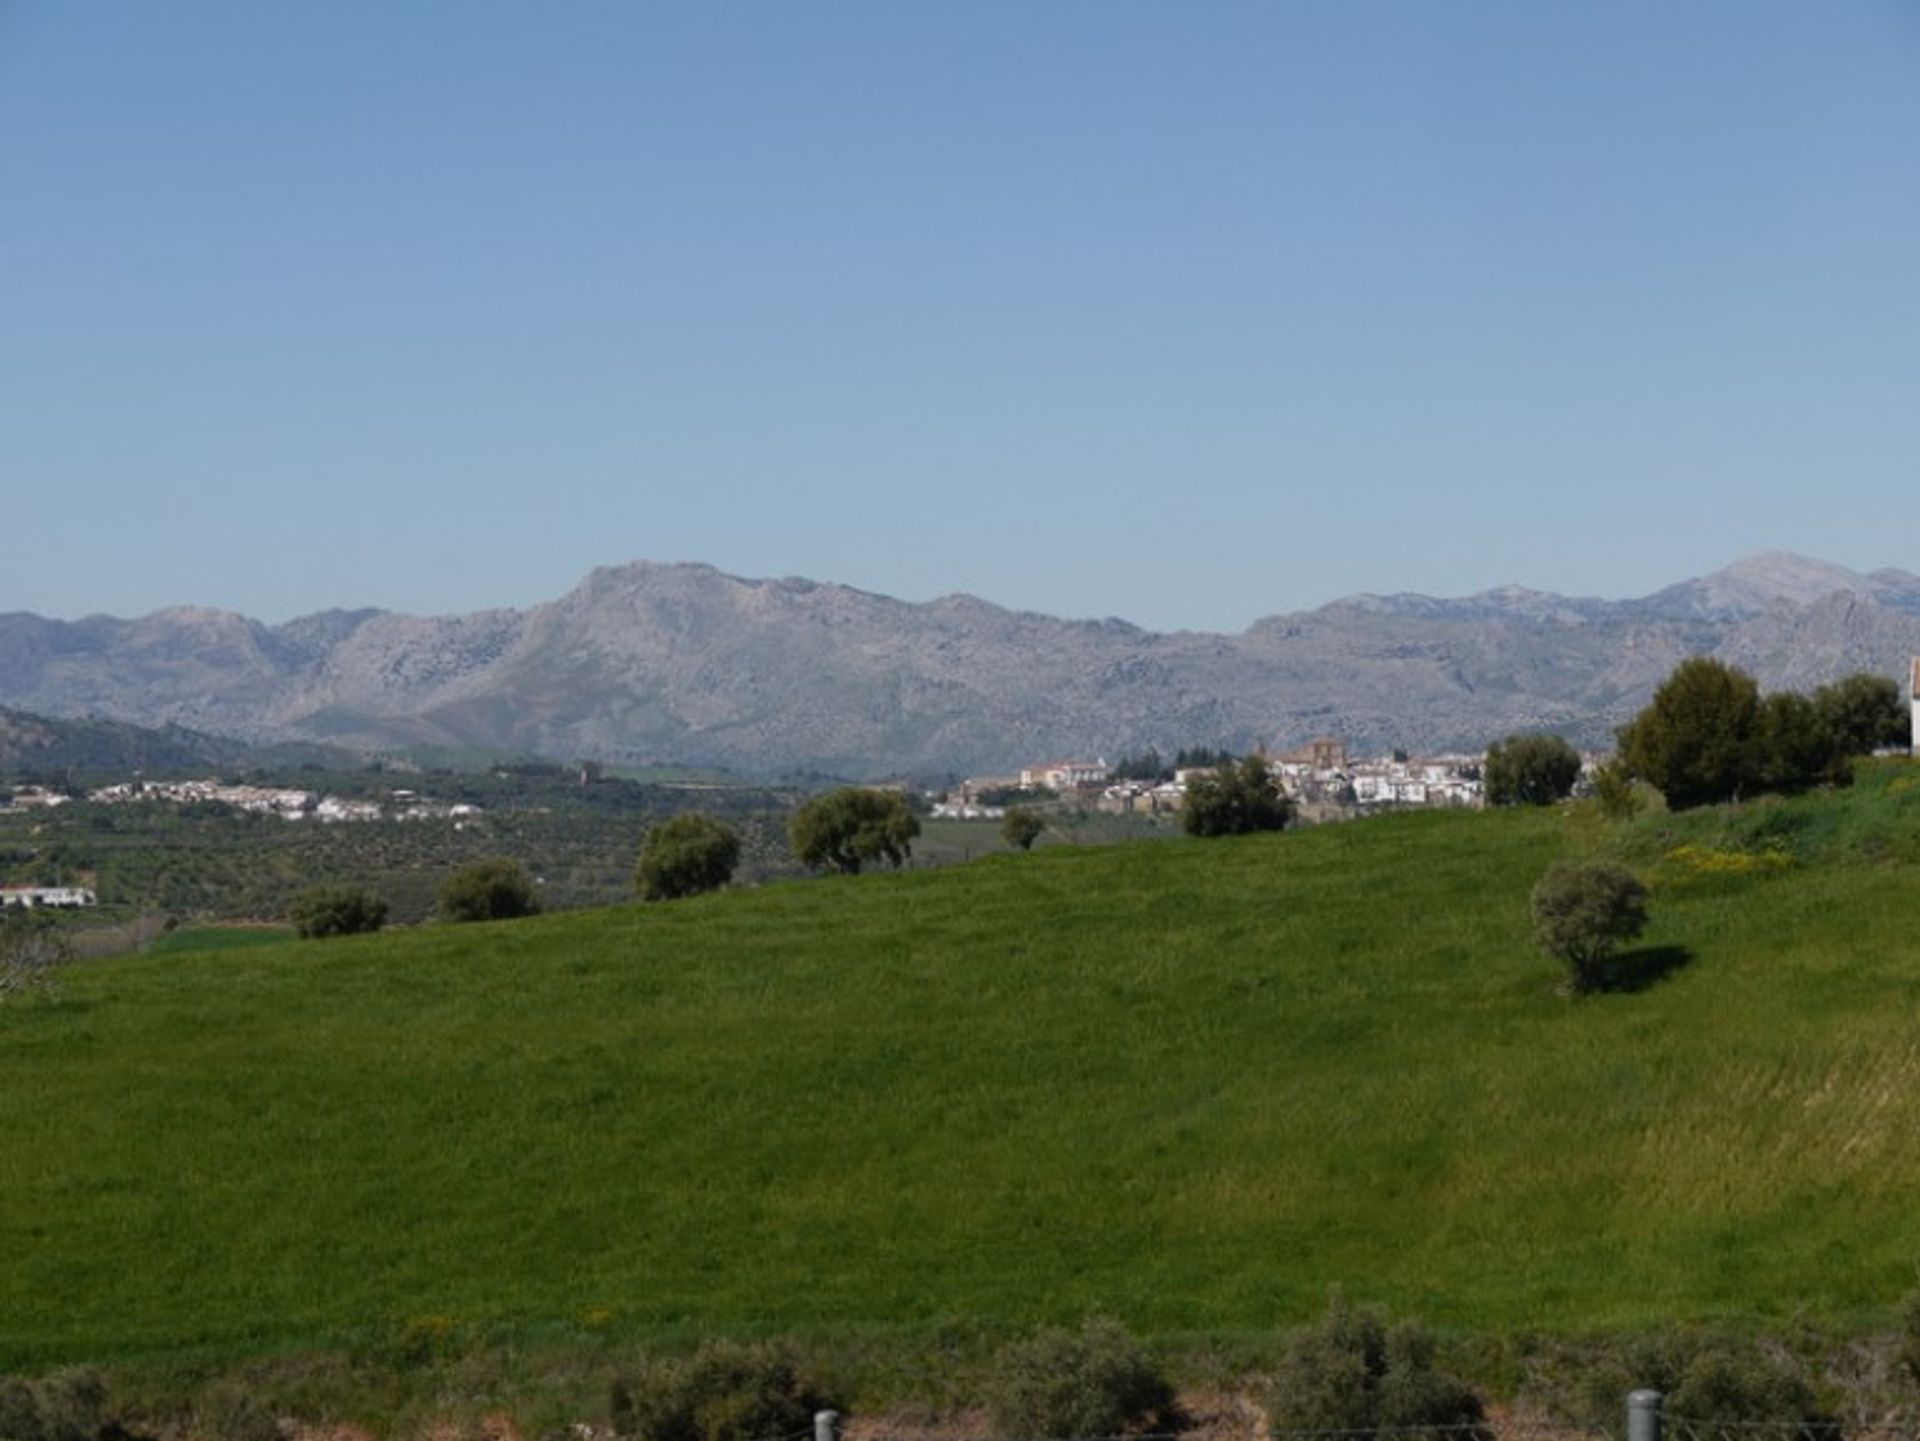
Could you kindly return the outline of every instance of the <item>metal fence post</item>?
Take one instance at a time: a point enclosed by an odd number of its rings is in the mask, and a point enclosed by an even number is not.
[[[840,1414],[833,1410],[821,1410],[814,1415],[814,1441],[838,1441]]]
[[[1627,1399],[1627,1441],[1661,1441],[1662,1427],[1662,1394],[1652,1389],[1641,1389],[1630,1393]]]

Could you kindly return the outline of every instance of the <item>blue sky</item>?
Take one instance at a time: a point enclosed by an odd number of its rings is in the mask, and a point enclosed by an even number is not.
[[[1458,594],[1509,582],[1582,593],[1634,595],[1760,549],[1791,548],[1862,569],[1920,561],[1920,3],[1910,0],[1445,3],[599,4],[0,0],[0,491],[8,512],[0,607],[67,616],[203,603],[275,619],[342,604],[442,613],[554,598],[598,563],[698,559],[744,575],[804,574],[920,600],[956,590],[1051,613],[1220,630],[1362,589]]]

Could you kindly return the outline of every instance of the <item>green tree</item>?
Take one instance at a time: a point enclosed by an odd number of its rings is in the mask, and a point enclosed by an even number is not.
[[[1844,766],[1844,756],[1836,754],[1834,736],[1814,702],[1796,692],[1777,692],[1763,697],[1755,717],[1751,770],[1762,789],[1777,792],[1797,792],[1832,776],[1837,768]]]
[[[864,787],[847,787],[816,798],[799,807],[789,823],[789,837],[795,855],[803,864],[816,869],[833,869],[845,874],[857,874],[865,863],[883,859],[897,868],[911,856],[911,842],[920,832],[919,822],[900,793]]]
[[[289,908],[289,918],[302,938],[322,938],[379,931],[385,923],[388,913],[388,902],[362,887],[347,885],[330,885],[310,888],[297,895]]]
[[[1572,746],[1559,735],[1547,733],[1514,734],[1490,747],[1486,754],[1483,772],[1486,799],[1491,806],[1549,805],[1568,796],[1580,775],[1581,759]]]
[[[1208,774],[1195,777],[1189,782],[1180,811],[1183,828],[1190,835],[1208,837],[1280,830],[1291,821],[1294,809],[1262,756],[1249,755],[1238,762],[1224,762]]]
[[[1531,892],[1531,907],[1536,941],[1544,952],[1569,966],[1573,991],[1585,994],[1605,987],[1605,962],[1619,943],[1638,937],[1646,923],[1646,888],[1628,869],[1613,862],[1581,863],[1562,861],[1550,868]]]
[[[1693,657],[1680,663],[1641,712],[1618,732],[1620,758],[1630,772],[1662,791],[1670,808],[1678,809],[1735,799],[1757,779],[1755,738],[1759,712],[1758,685],[1745,672],[1708,657]]]
[[[1883,747],[1903,745],[1909,741],[1911,721],[1897,684],[1889,677],[1861,672],[1815,689],[1811,700],[1831,738],[1835,756],[1840,759],[1869,755]]]
[[[1045,828],[1045,821],[1036,811],[1020,807],[1016,807],[1005,811],[999,833],[1009,846],[1024,851],[1030,850]]]
[[[668,900],[715,890],[728,884],[738,863],[741,849],[739,836],[731,827],[699,813],[685,812],[653,827],[647,833],[636,867],[635,885],[644,900]]]
[[[437,912],[443,921],[460,923],[519,918],[539,913],[540,907],[532,882],[518,861],[497,857],[473,861],[457,869],[440,888]]]

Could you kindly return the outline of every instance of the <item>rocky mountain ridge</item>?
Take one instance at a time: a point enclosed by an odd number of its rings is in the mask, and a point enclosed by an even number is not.
[[[1359,595],[1257,622],[1238,635],[1150,632],[1120,620],[1072,621],[1005,609],[963,594],[916,604],[815,580],[735,578],[708,566],[638,563],[596,570],[565,597],[531,608],[432,618],[372,610],[333,610],[272,626],[229,612],[181,606],[131,620],[0,615],[0,703],[43,713],[175,726],[253,741],[315,740],[374,749],[424,744],[480,745],[629,763],[684,762],[764,774],[811,770],[856,777],[994,771],[1067,754],[1112,755],[1153,744],[1291,745],[1312,735],[1336,734],[1361,751],[1475,749],[1515,729],[1548,728],[1600,745],[1681,657],[1706,652],[1750,668],[1766,686],[1806,687],[1859,668],[1905,677],[1907,658],[1920,652],[1920,577],[1897,569],[1861,574],[1801,557],[1773,553],[1629,601],[1606,601],[1507,587],[1464,598]]]

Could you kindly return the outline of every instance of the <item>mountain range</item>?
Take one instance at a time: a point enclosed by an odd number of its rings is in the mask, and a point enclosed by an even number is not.
[[[1508,586],[1462,598],[1358,594],[1312,610],[1263,618],[1238,634],[1154,633],[1119,620],[1076,621],[1005,609],[963,594],[917,604],[810,579],[742,579],[704,565],[637,563],[595,570],[567,596],[530,608],[431,618],[369,609],[327,611],[273,626],[227,611],[177,607],[134,619],[0,614],[0,704],[51,715],[184,728],[250,742],[317,741],[376,751],[440,744],[518,750],[568,759],[720,766],[756,775],[814,771],[855,778],[1003,771],[1043,760],[1196,744],[1286,748],[1313,735],[1337,735],[1358,752],[1476,750],[1512,731],[1550,728],[1581,744],[1602,745],[1682,657],[1707,653],[1746,667],[1767,687],[1805,688],[1861,668],[1900,677],[1920,647],[1920,576],[1901,570],[1857,571],[1775,552],[1627,601],[1578,598]]]

